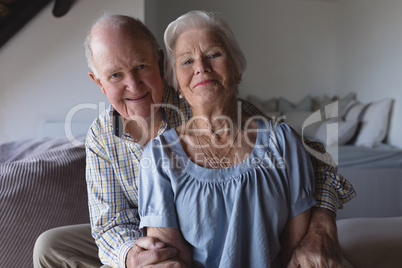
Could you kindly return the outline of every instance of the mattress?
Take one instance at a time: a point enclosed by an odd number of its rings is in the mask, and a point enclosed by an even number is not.
[[[402,168],[402,149],[397,148],[390,145],[384,144],[380,144],[382,145],[372,148],[364,147],[360,147],[352,145],[340,146],[338,148],[337,162],[339,167],[367,168],[371,169],[376,168]]]

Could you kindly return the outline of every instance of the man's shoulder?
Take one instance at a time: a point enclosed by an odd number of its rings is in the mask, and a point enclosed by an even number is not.
[[[90,127],[91,128],[89,129],[103,127],[101,128],[110,127],[112,124],[112,117],[113,109],[111,105],[107,108],[101,113],[98,116],[93,122]]]
[[[94,120],[89,128],[87,135],[87,140],[92,140],[101,138],[103,136],[108,135],[113,132],[112,131],[112,117],[113,109],[111,105],[104,111]]]

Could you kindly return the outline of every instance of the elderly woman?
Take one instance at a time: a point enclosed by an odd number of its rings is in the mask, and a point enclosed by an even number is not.
[[[201,11],[192,11],[180,17],[169,25],[165,33],[165,43],[167,50],[167,79],[192,106],[193,118],[176,129],[171,129],[149,143],[142,156],[141,164],[139,212],[141,219],[141,227],[149,235],[177,248],[179,259],[189,266],[194,262],[206,267],[280,267],[289,263],[294,249],[307,230],[309,219],[309,210],[315,203],[312,165],[299,136],[287,124],[276,124],[264,118],[250,117],[243,113],[237,103],[237,88],[246,65],[246,61],[228,25],[220,17]]]

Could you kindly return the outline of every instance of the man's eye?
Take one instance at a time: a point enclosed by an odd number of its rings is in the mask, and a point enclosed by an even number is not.
[[[142,64],[138,66],[137,69],[140,70],[145,69],[146,65],[145,67],[145,64]]]
[[[117,73],[113,74],[111,76],[112,78],[116,78],[120,75]]]

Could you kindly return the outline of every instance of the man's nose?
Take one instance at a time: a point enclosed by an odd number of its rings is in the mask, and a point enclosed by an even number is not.
[[[125,78],[126,89],[131,91],[135,91],[139,89],[141,87],[142,83],[142,82],[139,75],[134,72],[131,72],[127,74]]]

